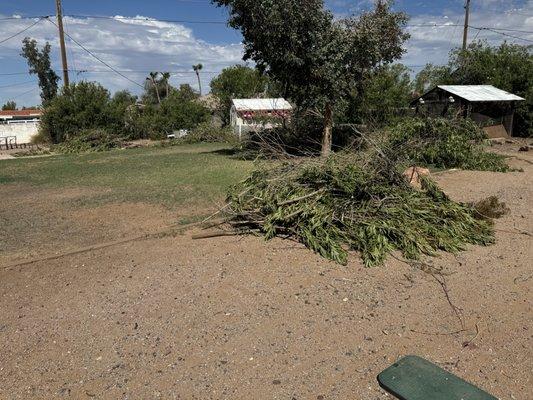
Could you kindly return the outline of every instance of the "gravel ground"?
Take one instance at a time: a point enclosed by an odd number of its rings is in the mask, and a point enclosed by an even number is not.
[[[4,258],[0,267],[0,399],[391,399],[377,384],[376,375],[402,355],[418,354],[503,399],[533,399],[533,316],[532,312],[533,258],[533,211],[533,153],[514,153],[512,164],[525,170],[506,174],[458,171],[437,175],[438,182],[454,199],[471,201],[495,194],[507,203],[512,212],[496,222],[497,243],[489,247],[472,247],[456,256],[445,254],[429,261],[445,270],[445,288],[458,316],[447,300],[442,286],[429,274],[391,258],[382,268],[364,269],[355,253],[346,268],[324,260],[295,243],[279,240],[268,242],[252,237],[231,237],[193,241],[188,234],[135,242],[15,268]]]

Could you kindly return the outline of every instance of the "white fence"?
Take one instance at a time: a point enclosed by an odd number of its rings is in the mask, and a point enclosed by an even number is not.
[[[39,120],[35,119],[36,120],[9,121],[5,123],[0,123],[0,137],[15,136],[17,144],[25,144],[30,143],[32,138],[38,133],[39,125]]]

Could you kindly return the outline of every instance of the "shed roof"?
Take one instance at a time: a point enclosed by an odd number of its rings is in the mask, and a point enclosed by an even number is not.
[[[257,111],[280,110],[291,110],[292,107],[288,101],[282,98],[254,98],[250,99],[233,99],[232,101],[237,111]]]
[[[521,101],[525,99],[497,88],[491,85],[439,85],[438,88],[439,88],[464,99],[470,102],[479,102],[502,101]]]

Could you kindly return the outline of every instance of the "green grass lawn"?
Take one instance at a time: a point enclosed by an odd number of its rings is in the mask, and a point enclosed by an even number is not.
[[[236,159],[229,156],[224,145],[216,144],[197,144],[160,148],[142,148],[76,155],[58,155],[47,157],[0,160],[0,192],[2,185],[17,183],[56,188],[93,188],[98,194],[80,200],[88,205],[130,201],[161,204],[170,208],[186,206],[208,206],[223,200],[228,187],[243,178],[251,169],[252,163]]]

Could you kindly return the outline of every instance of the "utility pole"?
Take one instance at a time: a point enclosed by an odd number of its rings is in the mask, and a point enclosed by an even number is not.
[[[463,41],[463,45],[462,50],[466,52],[467,46],[468,34],[469,20],[470,4],[470,0],[466,0],[465,9],[465,17],[464,28]]]
[[[63,70],[63,76],[64,86],[67,87],[69,86],[69,80],[67,59],[65,43],[64,34],[62,15],[62,11],[61,0],[56,0],[56,9],[58,25],[61,54]]]

